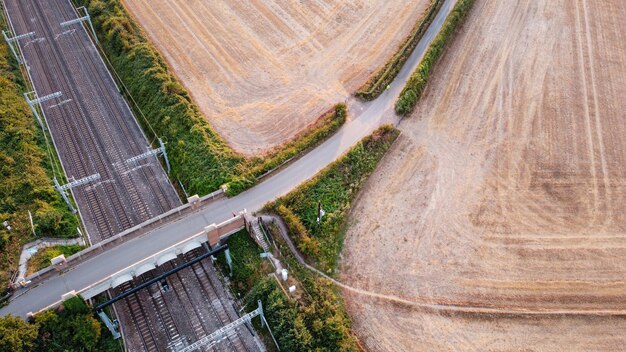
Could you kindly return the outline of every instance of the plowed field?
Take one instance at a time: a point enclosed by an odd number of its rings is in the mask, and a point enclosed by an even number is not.
[[[347,303],[358,335],[372,351],[521,351],[624,351],[626,342],[626,317],[590,315],[596,311],[626,313],[626,29],[626,2],[619,0],[477,0],[468,20],[434,72],[432,80],[414,114],[400,125],[403,134],[372,178],[355,205],[344,248],[342,264],[343,281],[358,288],[417,302],[441,304],[440,309],[427,310],[346,292]],[[548,315],[451,313],[445,306],[489,308],[530,312],[549,311]],[[581,313],[574,316],[565,313],[574,311]]]
[[[235,149],[246,154],[259,154],[283,143],[312,123],[334,104],[341,102],[369,78],[370,74],[387,61],[421,17],[431,0],[404,1],[329,0],[294,1],[282,0],[234,1],[187,0],[183,1],[155,0],[123,0],[126,6],[142,26],[199,105],[202,111],[217,130]]]

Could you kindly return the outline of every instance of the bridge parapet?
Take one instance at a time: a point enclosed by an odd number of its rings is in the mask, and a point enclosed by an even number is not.
[[[185,204],[171,210],[126,230],[112,237],[87,248],[67,258],[66,268],[70,268],[87,260],[111,248],[138,237],[169,223],[183,218],[186,216],[199,211],[204,207],[210,204],[215,200],[224,197],[226,188],[220,188],[220,189],[207,195],[194,200],[194,202]],[[47,267],[27,277],[21,281],[13,284],[15,288],[32,286],[45,280],[52,276],[56,273],[53,267]]]
[[[133,264],[87,287],[76,292],[85,299],[90,299],[103,292],[127,282],[140,275],[176,258],[179,255],[184,254],[203,245],[201,244],[208,241],[212,247],[227,239],[227,237],[245,228],[245,221],[246,211],[244,210],[232,218],[219,224],[212,224],[206,227],[211,229],[212,233],[217,233],[217,241],[213,241],[215,237],[208,236],[207,229],[190,237]]]

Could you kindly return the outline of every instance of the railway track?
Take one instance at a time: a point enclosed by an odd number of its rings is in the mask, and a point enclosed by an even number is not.
[[[61,29],[60,23],[78,17],[68,0],[49,0],[44,3],[40,0],[5,0],[10,19],[15,33],[35,31],[36,39],[23,40],[20,46],[28,66],[29,75],[39,97],[58,91],[63,92],[60,98],[42,103],[41,107],[66,174],[77,179],[97,173],[101,175],[99,182],[76,187],[72,191],[92,243],[98,242],[181,204],[160,164],[155,158],[144,160],[135,165],[129,165],[124,161],[147,150],[148,142],[119,91],[84,27],[78,23]]]
[[[198,282],[206,298],[210,302],[210,306],[218,321],[221,326],[225,325],[234,320],[228,314],[224,301],[218,296],[218,286],[222,286],[218,283],[213,283],[209,274],[214,269],[209,267],[207,271],[206,264],[201,261],[200,262],[193,264],[190,268]],[[250,351],[242,340],[238,333],[228,335],[227,340],[233,351]],[[200,255],[200,249],[195,249],[183,255],[184,260],[188,261]]]
[[[212,269],[201,262],[193,265],[169,276],[163,281],[154,284],[122,300],[117,307],[125,310],[125,314],[131,317],[133,330],[129,333],[134,334],[129,348],[142,348],[147,351],[157,350],[162,351],[175,350],[198,340],[238,318],[234,310],[229,314],[226,298],[219,295],[220,283],[213,283],[209,274]],[[241,352],[250,351],[250,341],[245,341],[241,334],[246,332],[234,331],[215,346],[205,346],[201,351],[232,351]],[[200,255],[199,251],[195,250],[166,263],[136,279],[135,284],[154,278],[158,274],[169,270]],[[133,284],[128,282],[113,290],[115,295],[132,288]]]
[[[158,351],[156,339],[148,324],[147,316],[143,307],[142,306],[137,294],[132,294],[125,298],[121,304],[123,309],[133,317],[132,322],[138,333],[145,351],[150,352],[156,352]],[[122,292],[132,288],[132,285],[129,281],[119,286],[115,291]]]
[[[41,103],[41,110],[66,175],[79,179],[99,172],[100,181],[76,187],[72,191],[92,243],[98,242],[179,205],[180,201],[157,159],[153,158],[140,161],[132,166],[124,161],[146,151],[150,144],[137,123],[83,26],[79,23],[61,29],[60,23],[78,17],[69,0],[4,0],[14,33],[35,32],[35,37],[18,43],[25,59],[28,75],[38,97],[61,91],[61,98]],[[165,292],[157,283],[134,294],[117,303],[117,309],[124,312],[120,319],[134,336],[139,349],[150,351],[174,350],[203,337],[233,320],[234,311],[230,313],[217,292],[220,283],[212,283],[203,264],[196,264],[170,277],[171,291]],[[203,350],[249,351],[239,334],[235,332],[218,345]],[[154,271],[144,274],[143,278],[150,278],[176,262],[172,262]],[[133,282],[128,282],[112,291],[119,293],[133,287]]]

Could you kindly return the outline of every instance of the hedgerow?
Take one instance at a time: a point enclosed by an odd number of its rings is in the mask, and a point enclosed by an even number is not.
[[[28,212],[32,214],[36,233],[41,236],[54,237],[73,237],[77,232],[78,220],[70,211],[52,185],[52,163],[56,155],[48,154],[55,152],[46,148],[45,139],[22,95],[26,89],[17,63],[11,54],[8,46],[3,39],[0,44],[0,223],[7,221],[11,230],[0,224],[0,293],[7,285],[12,271],[17,269],[19,255],[22,245],[33,238]],[[6,29],[4,17],[0,14],[0,28]]]
[[[398,99],[395,106],[396,112],[400,115],[406,115],[412,111],[421,95],[427,83],[428,78],[432,69],[445,50],[447,44],[451,39],[457,28],[460,26],[467,15],[473,4],[473,0],[459,0],[451,12],[446,19],[440,31],[429,47],[422,60],[407,82]]]
[[[373,75],[364,85],[359,88],[355,94],[358,97],[368,101],[377,98],[395,78],[406,62],[432,22],[441,6],[445,0],[431,0],[431,3],[427,9],[426,14],[416,25],[409,36],[403,42],[399,47],[396,53],[386,64],[373,74]]]

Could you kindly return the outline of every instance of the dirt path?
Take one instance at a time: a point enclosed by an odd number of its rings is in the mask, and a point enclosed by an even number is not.
[[[467,26],[434,73],[434,78],[414,115],[402,123],[403,134],[376,172],[353,209],[352,225],[346,236],[341,281],[356,289],[397,297],[404,301],[464,307],[496,307],[507,310],[549,311],[626,310],[626,137],[626,55],[623,23],[626,7],[622,1],[477,1]],[[626,319],[617,317],[479,316],[462,313],[425,311],[346,290],[347,303],[360,338],[373,351],[412,351],[418,343],[425,350],[617,350],[624,347]]]
[[[385,62],[418,21],[430,0],[407,1],[319,0],[300,2],[280,0],[242,1],[210,1],[124,0],[126,7],[134,15],[218,132],[237,150],[247,154],[258,154],[284,142],[312,123],[331,106],[346,99],[354,90],[368,79],[369,75]]]

